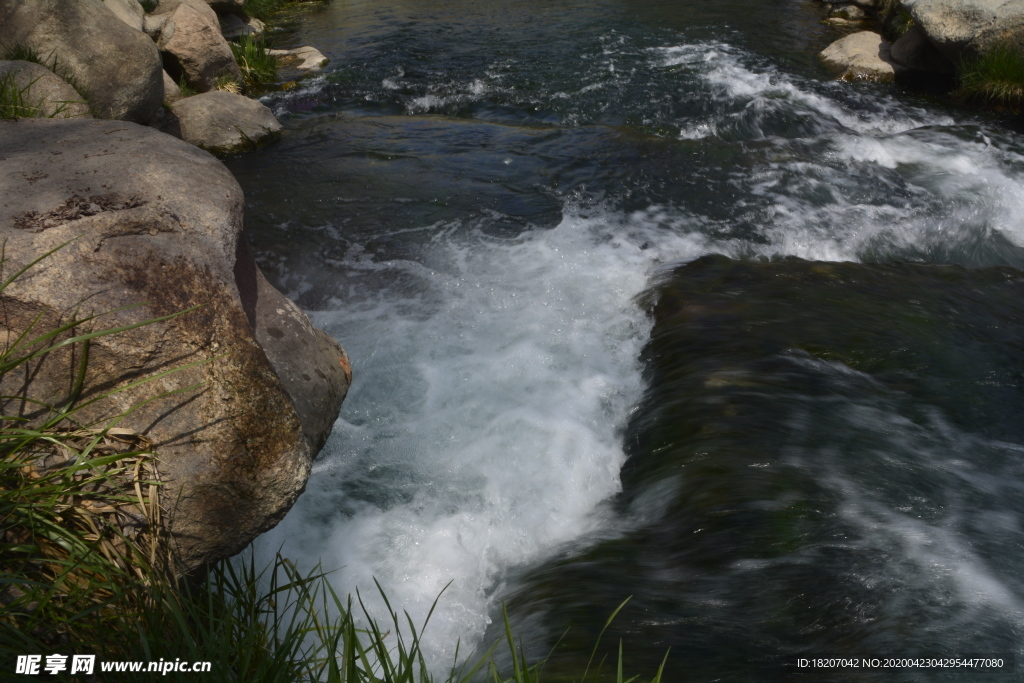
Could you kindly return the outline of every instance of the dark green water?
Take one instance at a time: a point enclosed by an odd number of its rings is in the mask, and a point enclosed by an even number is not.
[[[456,649],[497,639],[503,600],[530,654],[539,659],[570,628],[547,666],[552,677],[577,675],[609,613],[632,595],[604,638],[608,654],[623,640],[628,669],[650,677],[670,647],[665,680],[1012,680],[1016,675],[967,671],[806,671],[793,666],[798,656],[1004,654],[1020,659],[1024,604],[1024,327],[1024,148],[1011,123],[956,109],[891,86],[831,82],[814,55],[839,35],[813,0],[469,2],[334,2],[288,21],[277,45],[314,44],[333,60],[325,74],[266,98],[287,128],[280,144],[227,161],[247,192],[250,237],[266,274],[347,347],[357,378],[305,495],[284,522],[256,546],[334,568],[339,591],[368,590],[375,576],[418,621],[450,580],[427,634],[428,654],[441,671]]]

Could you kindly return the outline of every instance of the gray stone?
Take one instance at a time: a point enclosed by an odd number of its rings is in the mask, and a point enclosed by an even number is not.
[[[123,119],[145,123],[153,120],[160,108],[163,93],[160,56],[154,44],[146,35],[127,26],[99,0],[0,0],[0,45],[24,45],[41,55],[57,74],[66,79],[73,79],[73,84],[88,101],[94,115],[104,118]]]
[[[309,71],[319,71],[330,61],[318,50],[310,46],[303,46],[295,49],[268,49],[267,53],[278,57],[288,62],[294,62],[294,68]]]
[[[221,80],[242,81],[242,75],[227,42],[221,34],[218,20],[214,12],[200,0],[201,8],[196,7],[196,3],[182,1],[171,11],[162,28],[157,44],[164,56],[167,69],[172,76],[183,74],[191,86],[201,92],[213,90]],[[166,0],[157,8],[163,10]]]
[[[894,65],[889,56],[890,46],[878,33],[863,31],[845,37],[835,42],[822,51],[819,56],[827,66],[839,73],[838,79],[847,80],[893,81],[898,67]]]
[[[1024,51],[1024,3],[1020,0],[903,0],[903,5],[934,46],[953,64],[979,56],[998,44],[1007,43],[1015,45]]]
[[[104,0],[105,5],[122,21],[129,26],[139,31],[143,31],[143,20],[145,13],[143,8],[137,0]]]
[[[283,128],[266,105],[238,94],[221,91],[213,91],[180,100],[172,106],[173,117],[161,129],[186,141],[214,153],[223,154],[250,149],[254,146],[276,138]]]
[[[21,100],[31,111],[23,113],[27,117],[82,118],[91,118],[88,105],[76,90],[52,72],[41,65],[25,61],[0,61],[0,77],[13,78],[13,83],[21,92]]]
[[[3,291],[1,333],[14,334],[40,315],[37,330],[51,328],[77,309],[80,315],[108,312],[95,323],[97,328],[131,324],[201,306],[176,318],[96,340],[91,345],[86,385],[80,404],[114,388],[176,368],[182,369],[88,405],[77,417],[103,425],[133,407],[117,426],[146,436],[158,454],[165,519],[184,569],[233,555],[282,518],[306,484],[314,455],[336,417],[350,380],[349,363],[342,350],[264,280],[247,249],[242,229],[244,197],[232,174],[210,154],[152,129],[125,122],[35,119],[0,123],[0,230],[5,241],[6,269],[12,272],[40,254],[74,238]],[[0,383],[0,409],[34,418],[32,406],[8,397],[25,397],[51,404],[65,401],[77,364],[69,346],[43,357],[24,373],[8,373]]]
[[[906,68],[924,72],[945,73],[952,73],[954,69],[953,64],[930,42],[922,29],[918,26],[914,25],[892,44],[890,54],[892,61]]]

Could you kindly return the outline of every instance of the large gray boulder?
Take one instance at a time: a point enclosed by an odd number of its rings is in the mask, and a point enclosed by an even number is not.
[[[1020,0],[903,0],[902,4],[938,50],[954,64],[976,57],[988,51],[995,45],[1005,42],[1016,45],[1024,51],[1024,3]]]
[[[282,127],[273,114],[266,106],[257,101],[238,94],[222,91],[214,91],[179,100],[171,106],[171,117],[160,127],[164,131],[213,153],[224,154],[250,149],[254,146],[273,139],[280,134]]]
[[[867,80],[884,82],[894,80],[899,67],[893,63],[890,57],[890,45],[877,32],[863,31],[846,36],[835,42],[822,51],[819,56],[828,67],[839,73],[839,78],[845,80]]]
[[[40,55],[60,76],[71,79],[76,88],[88,101],[94,115],[104,118],[119,119],[147,123],[154,119],[161,106],[163,94],[160,56],[151,39],[123,23],[101,0],[0,0],[0,45],[28,47]]]
[[[153,129],[129,123],[91,120],[54,121],[37,119],[0,123],[0,237],[5,240],[5,272],[11,272],[48,250],[74,239],[10,285],[0,298],[8,340],[40,315],[36,330],[51,329],[72,314],[107,313],[94,323],[97,328],[125,325],[199,306],[185,315],[92,342],[82,403],[110,390],[176,368],[185,368],[92,404],[77,415],[80,420],[105,425],[118,414],[136,408],[117,425],[148,437],[158,454],[166,522],[185,570],[234,554],[283,517],[305,485],[313,459],[336,417],[350,380],[349,361],[336,341],[311,326],[306,316],[266,282],[249,253],[242,230],[244,195],[229,171],[211,155]],[[0,410],[33,418],[36,408],[9,397],[20,396],[53,404],[66,401],[75,373],[77,355],[67,348],[0,380]]]
[[[242,82],[242,75],[229,46],[222,34],[217,16],[203,0],[175,0],[176,4],[161,25],[157,44],[164,57],[167,69],[172,76],[177,77],[183,74],[190,85],[201,92],[213,90],[221,80]],[[163,13],[164,8],[175,4],[164,0],[156,11]]]
[[[0,78],[7,78],[20,92],[20,99],[26,110],[18,114],[27,117],[78,118],[91,118],[88,105],[75,89],[52,72],[41,65],[25,61],[0,61]]]

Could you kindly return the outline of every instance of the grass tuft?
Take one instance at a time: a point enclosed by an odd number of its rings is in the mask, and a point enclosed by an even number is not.
[[[0,119],[34,118],[43,116],[42,109],[38,106],[32,105],[27,99],[27,94],[31,87],[31,83],[23,88],[19,86],[16,73],[13,68],[0,75]]]
[[[38,64],[48,69],[74,88],[83,99],[84,104],[88,104],[89,94],[81,83],[65,65],[61,64],[54,53],[44,57],[34,49],[24,44],[15,44],[11,46],[0,46],[4,60],[17,61],[26,61]]]
[[[277,74],[277,58],[267,52],[266,44],[262,36],[255,38],[251,35],[245,35],[236,43],[230,43],[235,59],[241,70],[246,83],[250,85],[266,82],[274,80]]]
[[[1024,53],[1016,46],[1005,44],[995,47],[977,59],[962,64],[959,70],[959,86],[956,92],[961,97],[1009,106],[1018,109],[1024,106]]]
[[[184,74],[182,74],[178,82],[178,86],[182,97],[190,97],[198,94],[198,91],[189,84]]]

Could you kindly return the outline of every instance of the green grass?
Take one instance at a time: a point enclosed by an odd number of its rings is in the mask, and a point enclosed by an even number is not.
[[[182,97],[190,97],[198,94],[198,91],[189,84],[184,74],[182,74],[178,82],[178,86]]]
[[[27,101],[27,94],[32,84],[22,88],[18,84],[15,71],[11,69],[0,76],[0,119],[36,118],[43,115],[42,108]]]
[[[277,58],[267,53],[266,43],[262,37],[255,38],[249,34],[241,37],[237,43],[230,43],[233,54],[242,72],[245,82],[249,85],[272,81],[277,75]]]
[[[1008,106],[1019,109],[1024,105],[1024,52],[1012,45],[1006,44],[997,46],[977,59],[963,63],[958,71],[959,86],[956,92],[960,97]]]
[[[26,61],[38,64],[48,69],[74,88],[83,99],[83,103],[88,104],[89,96],[88,92],[76,77],[62,64],[53,53],[45,57],[32,48],[23,44],[17,44],[10,46],[0,46],[0,52],[3,60],[18,61]]]
[[[22,331],[12,331],[0,346],[0,380],[60,349],[72,348],[78,361],[70,393],[59,405],[50,406],[4,396],[0,418],[0,665],[0,671],[12,671],[17,655],[97,654],[96,674],[102,677],[102,661],[211,662],[210,680],[257,681],[261,683],[467,683],[481,676],[496,683],[539,683],[544,662],[529,662],[517,645],[506,613],[504,642],[511,654],[511,671],[500,671],[492,656],[497,645],[460,663],[457,652],[450,671],[441,678],[430,674],[420,643],[429,618],[419,626],[393,608],[377,585],[389,613],[385,624],[372,619],[359,596],[340,598],[319,567],[305,574],[281,555],[260,571],[253,560],[217,563],[203,578],[183,578],[175,566],[161,519],[161,489],[154,450],[144,437],[117,426],[134,408],[104,425],[82,423],[76,417],[84,407],[186,367],[169,370],[84,401],[90,344],[96,339],[167,320],[170,316],[119,327],[96,329],[103,316],[73,316],[54,330],[38,330],[41,314]],[[196,681],[196,674],[168,671],[117,675],[125,681]],[[0,296],[8,286],[61,245],[0,282]],[[616,683],[625,683],[620,642]],[[580,681],[588,680],[597,644]],[[649,680],[660,683],[661,669]],[[193,391],[195,385],[170,394]],[[8,261],[0,254],[0,270]]]

